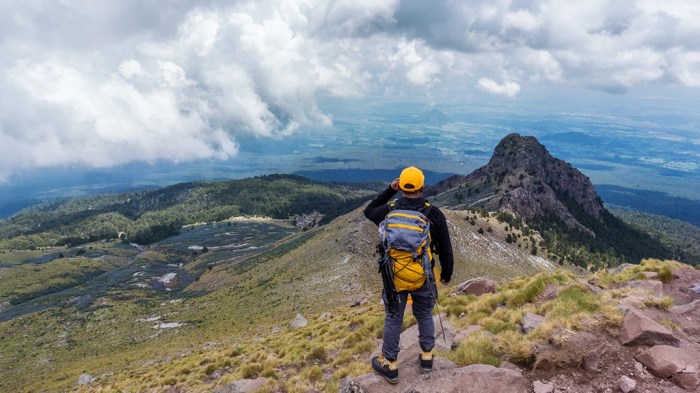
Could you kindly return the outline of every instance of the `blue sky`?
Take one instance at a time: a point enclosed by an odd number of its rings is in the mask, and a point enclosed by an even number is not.
[[[693,1],[459,1],[335,0],[219,1],[140,1],[10,0],[0,4],[0,181],[7,181],[16,173],[55,167],[107,168],[133,162],[227,160],[240,154],[240,139],[251,136],[278,141],[301,130],[324,130],[334,126],[334,116],[320,105],[325,98],[382,101],[417,99],[427,102],[451,102],[466,99],[535,100],[556,105],[563,94],[579,91],[621,103],[629,97],[658,95],[662,100],[696,100],[700,81],[700,3]]]

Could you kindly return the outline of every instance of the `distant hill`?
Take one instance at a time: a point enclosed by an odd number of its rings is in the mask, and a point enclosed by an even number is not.
[[[182,183],[150,191],[94,196],[38,205],[26,209],[0,224],[0,248],[21,249],[61,245],[76,245],[90,241],[121,238],[140,244],[149,244],[177,234],[183,225],[199,222],[219,221],[237,215],[254,215],[286,219],[291,216],[315,211],[324,215],[326,222],[357,207],[381,187],[362,184],[331,184],[318,182],[294,175],[270,175],[240,180]]]
[[[684,221],[678,220],[661,215],[654,214],[632,210],[613,205],[609,208],[612,213],[624,221],[648,233],[660,241],[673,252],[673,259],[678,260],[691,265],[700,265],[700,227],[696,226]]]
[[[589,179],[570,164],[553,157],[535,137],[511,134],[500,140],[489,163],[467,176],[452,176],[438,183],[426,191],[432,195],[437,195],[436,199],[453,207],[478,208],[512,214],[542,234],[547,249],[565,260],[582,266],[599,263],[613,263],[622,261],[637,262],[646,257],[666,258],[671,256],[671,252],[658,241],[622,222],[607,211]]]
[[[326,182],[356,183],[380,181],[384,182],[382,187],[394,180],[400,173],[403,168],[385,169],[371,169],[349,168],[341,169],[312,170],[304,171],[298,171],[293,174],[317,181]],[[436,172],[424,169],[425,181],[427,185],[432,185],[453,175],[452,173]]]
[[[700,200],[693,200],[685,198],[673,196],[666,193],[656,191],[635,189],[612,185],[598,185],[596,188],[606,204],[610,204],[626,208],[669,217],[673,219],[685,221],[696,226],[700,226]]]

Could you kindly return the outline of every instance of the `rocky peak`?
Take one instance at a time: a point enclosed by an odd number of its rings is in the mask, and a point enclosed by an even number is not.
[[[472,205],[479,205],[491,210],[506,210],[516,213],[527,220],[539,220],[554,217],[564,222],[569,227],[593,234],[582,221],[596,220],[601,222],[604,209],[602,203],[588,177],[567,163],[552,156],[544,146],[533,136],[524,136],[514,133],[504,137],[496,147],[489,163],[465,177],[448,179],[453,188],[456,184],[480,191],[478,198]]]
[[[542,144],[533,136],[522,136],[516,133],[512,133],[503,138],[496,147],[488,166],[495,168],[513,168],[527,164],[529,170],[544,166],[547,158],[553,158]]]

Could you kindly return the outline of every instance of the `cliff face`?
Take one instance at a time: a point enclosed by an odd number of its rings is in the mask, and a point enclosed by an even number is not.
[[[452,177],[435,186],[439,193],[459,185],[470,190],[479,190],[479,198],[471,204],[481,206],[489,210],[510,210],[526,220],[541,220],[555,217],[561,220],[571,229],[576,228],[591,233],[585,222],[591,220],[602,221],[604,208],[589,178],[566,162],[553,157],[535,137],[510,134],[501,140],[496,147],[489,163],[465,177]]]

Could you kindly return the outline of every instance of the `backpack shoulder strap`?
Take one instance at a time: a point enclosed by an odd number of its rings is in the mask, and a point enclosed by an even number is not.
[[[398,209],[397,202],[398,199],[392,199],[388,204],[390,212],[391,211]]]
[[[426,200],[423,207],[419,210],[429,221],[428,216],[432,208],[432,204]]]

